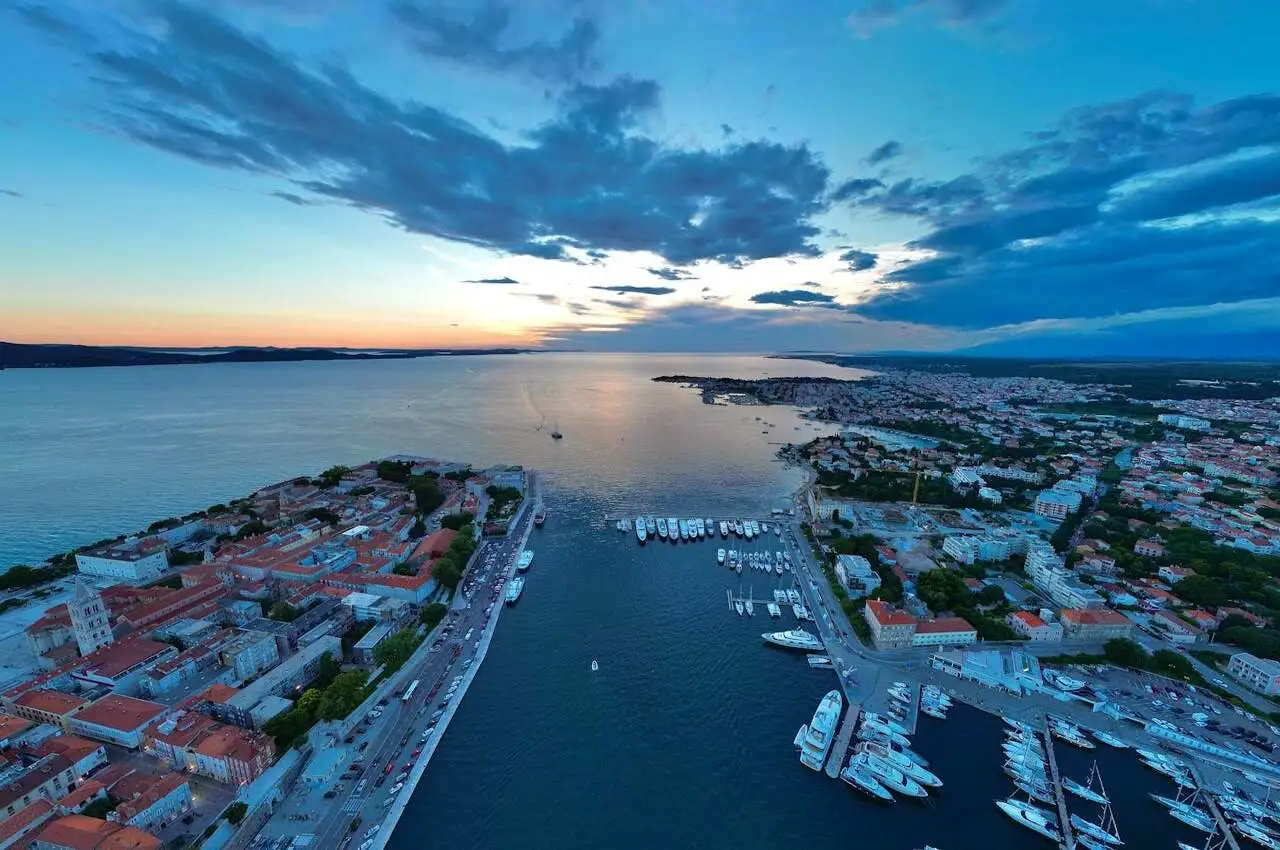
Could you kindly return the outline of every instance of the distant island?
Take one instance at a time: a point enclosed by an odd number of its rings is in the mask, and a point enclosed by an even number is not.
[[[392,349],[375,351],[322,348],[239,347],[210,350],[206,353],[145,348],[74,345],[58,344],[25,344],[0,342],[0,368],[67,368],[206,364],[215,363],[253,363],[319,361],[408,359],[439,356],[466,356],[529,353],[531,349],[507,348],[465,349]]]

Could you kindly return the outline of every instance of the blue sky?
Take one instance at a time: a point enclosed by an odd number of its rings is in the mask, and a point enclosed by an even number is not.
[[[1280,5],[1264,0],[810,0],[437,2],[425,0],[226,0],[193,4],[155,0],[32,2],[1,5],[0,51],[16,71],[0,110],[0,339],[165,345],[288,344],[419,346],[512,344],[614,350],[949,350],[990,343],[1028,351],[1077,339],[1080,351],[1144,353],[1185,337],[1187,353],[1229,353],[1230,341],[1280,337],[1280,105],[1273,52]]]

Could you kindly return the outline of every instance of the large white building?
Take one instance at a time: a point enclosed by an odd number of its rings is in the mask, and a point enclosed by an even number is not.
[[[1159,414],[1158,421],[1163,424],[1171,425],[1175,427],[1189,430],[1204,431],[1208,431],[1212,428],[1209,420],[1181,414]]]
[[[81,580],[76,579],[73,599],[67,604],[75,638],[82,656],[87,656],[96,650],[113,642],[114,637],[110,624],[109,613],[100,594]]]
[[[219,659],[223,666],[230,668],[236,680],[245,681],[261,672],[277,665],[280,660],[278,646],[274,636],[256,631],[246,630],[239,633],[217,648]]]
[[[83,553],[76,553],[77,569],[84,574],[135,584],[141,584],[156,580],[168,566],[167,543],[161,539],[150,538],[139,541],[135,540],[113,544]]]
[[[1249,653],[1241,652],[1231,656],[1227,668],[1229,675],[1256,691],[1269,696],[1280,693],[1280,663],[1269,659],[1260,659]]]
[[[1012,536],[976,535],[952,535],[945,538],[943,544],[943,551],[961,563],[968,564],[984,561],[1002,561],[1015,554],[1025,550],[1026,545],[1025,538]]]
[[[843,586],[852,593],[861,596],[869,595],[881,586],[881,579],[865,557],[854,555],[838,555],[835,568],[837,577]]]
[[[1061,488],[1055,485],[1055,487],[1044,491],[1037,495],[1034,505],[1034,513],[1058,521],[1062,520],[1078,509],[1082,501],[1081,493],[1071,489]]]

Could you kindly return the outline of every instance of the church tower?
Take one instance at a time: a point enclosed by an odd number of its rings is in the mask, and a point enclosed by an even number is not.
[[[110,627],[109,614],[100,594],[81,580],[77,580],[73,599],[68,605],[74,632],[82,656],[86,656],[98,649],[114,641],[114,636]]]

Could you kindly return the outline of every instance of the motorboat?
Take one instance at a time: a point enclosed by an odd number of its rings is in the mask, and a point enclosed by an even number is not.
[[[1090,786],[1083,785],[1068,777],[1063,777],[1062,782],[1063,788],[1067,791],[1083,799],[1102,805],[1108,804],[1108,799],[1102,794],[1094,790]]]
[[[714,520],[706,517],[703,521],[706,535],[709,539],[714,538],[716,531],[716,524]]]
[[[837,724],[843,709],[843,699],[839,690],[833,689],[826,694],[820,702],[807,729],[801,748],[801,763],[815,771],[822,770],[834,739]]]
[[[1042,672],[1043,677],[1047,683],[1063,691],[1072,692],[1083,689],[1087,684],[1085,681],[1073,678],[1052,669],[1044,669]]]
[[[508,605],[514,604],[519,598],[524,588],[525,580],[522,576],[516,576],[510,580],[507,586],[505,596],[505,600]]]
[[[909,731],[906,727],[885,718],[875,713],[869,712],[865,712],[863,716],[865,721],[874,723],[879,722],[891,730],[901,735],[908,735]]]
[[[931,787],[941,787],[943,783],[935,774],[898,751],[879,743],[873,742],[864,742],[857,745],[856,752],[863,752],[887,762],[924,786]]]
[[[668,538],[674,542],[680,540],[680,527],[679,520],[674,517],[667,517],[668,531]]]
[[[781,647],[809,651],[820,651],[825,648],[821,640],[812,634],[801,629],[794,629],[781,632],[765,633],[761,636],[765,641]]]
[[[1012,798],[1002,800],[996,800],[996,805],[1009,817],[1017,823],[1055,842],[1061,841],[1061,835],[1059,831],[1056,818],[1048,811],[1030,803]]]
[[[1102,730],[1089,730],[1090,734],[1098,741],[1111,747],[1119,749],[1128,749],[1130,745],[1113,735]]]
[[[777,618],[781,617],[781,610],[778,604],[774,602],[767,602],[766,607],[770,617]],[[814,666],[812,662],[810,666]]]
[[[904,736],[877,722],[864,722],[858,732],[857,737],[863,741],[878,741],[891,743],[904,748],[910,746],[910,741]]]
[[[521,553],[517,562],[517,567],[518,571],[523,572],[527,571],[531,565],[534,557],[534,551],[531,549],[524,549]]]
[[[871,772],[882,785],[891,791],[906,796],[918,798],[927,798],[927,792],[921,784],[907,775],[890,763],[873,755],[863,752],[855,755],[851,764],[856,763]]]
[[[853,787],[883,802],[893,802],[893,795],[865,765],[859,763],[855,756],[840,773],[841,779]]]
[[[643,517],[637,517],[634,524],[635,532],[639,542],[644,543],[648,536],[648,534],[645,521]]]
[[[719,531],[722,538],[727,538],[729,535],[729,527],[727,522],[723,520],[719,522]]]
[[[646,529],[648,536],[652,537],[656,536],[657,530],[656,521],[654,517],[650,516],[645,519]]]
[[[679,538],[682,540],[688,540],[689,536],[689,532],[688,521],[684,519],[677,519],[677,525]]]
[[[655,523],[657,527],[657,531],[659,538],[665,540],[668,536],[668,526],[665,518],[657,518]]]
[[[726,550],[720,547],[717,551],[717,562],[722,566],[725,562],[726,558]]]
[[[744,613],[744,608],[742,600],[739,599],[734,601],[734,606],[739,616],[742,616]]]
[[[754,616],[754,602],[749,598],[744,601],[744,606],[747,616]]]

